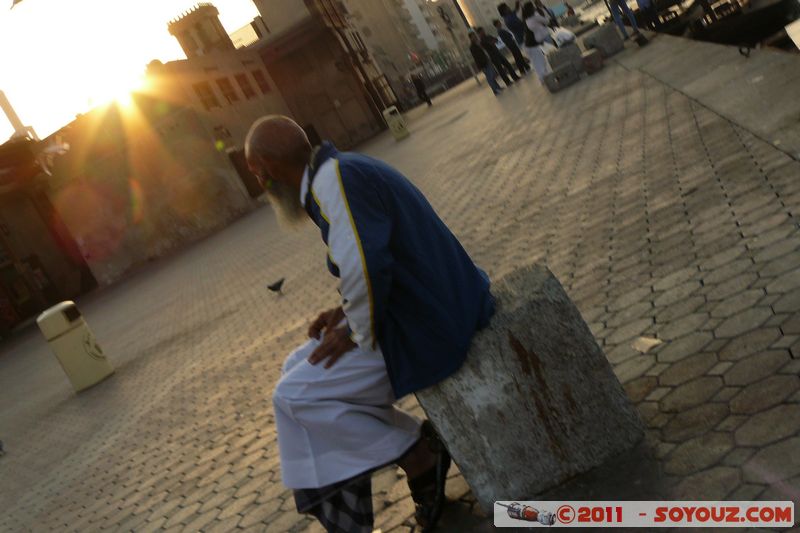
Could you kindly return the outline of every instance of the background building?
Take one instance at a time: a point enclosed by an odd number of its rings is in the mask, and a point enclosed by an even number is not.
[[[135,94],[129,107],[114,104],[97,108],[73,121],[57,133],[72,149],[54,163],[53,177],[47,181],[47,195],[75,241],[79,254],[101,286],[110,284],[134,269],[223,226],[255,205],[251,199],[264,191],[244,163],[242,145],[249,126],[255,119],[266,114],[290,112],[257,52],[245,48],[237,50],[219,22],[217,9],[209,4],[201,4],[169,23],[168,30],[177,38],[188,58],[163,64],[155,60],[148,66],[146,88]]]
[[[419,0],[426,20],[433,34],[440,43],[440,47],[451,51],[454,56],[459,58],[460,62],[469,64],[472,60],[468,50],[469,46],[468,27],[466,20],[453,0]]]
[[[329,138],[342,148],[352,147],[386,128],[382,115],[382,110],[395,103],[396,97],[386,78],[374,61],[358,31],[349,23],[345,6],[336,0],[254,0],[268,33],[257,43],[247,48],[257,51],[284,98],[293,118],[305,128],[312,139]]]
[[[402,0],[403,4],[419,34],[429,50],[435,50],[439,49],[441,43],[432,32],[428,21],[425,16],[421,7],[425,4],[426,0]]]
[[[14,326],[61,300],[71,298],[94,287],[96,283],[60,215],[54,208],[47,194],[47,182],[43,178],[36,156],[44,144],[31,137],[18,136],[0,146],[0,336],[5,334]]]
[[[131,105],[115,103],[92,109],[41,142],[20,123],[5,100],[2,107],[19,131],[18,138],[0,146],[0,333],[57,301],[76,296],[96,286],[110,284],[146,264],[229,223],[255,205],[252,199],[264,191],[246,167],[241,146],[252,122],[265,114],[289,114],[305,127],[313,141],[329,138],[343,148],[351,147],[386,128],[381,112],[397,99],[357,31],[350,25],[344,5],[334,0],[256,0],[261,15],[229,37],[219,22],[217,9],[209,3],[199,4],[168,24],[168,30],[180,43],[187,59],[148,64],[146,89],[133,95]],[[41,147],[57,139],[71,148],[53,162],[52,176],[45,175],[36,161]]]
[[[375,60],[388,79],[398,97],[407,104],[414,103],[418,98],[408,79],[411,72],[422,74],[433,93],[462,79],[468,63],[463,51],[468,45],[466,27],[451,0],[436,2],[425,0],[346,0],[351,22],[358,29]],[[452,36],[447,29],[440,11],[447,16],[451,16],[456,35]]]
[[[248,46],[255,43],[261,38],[269,32],[260,16],[254,18],[251,22],[230,34],[230,37],[236,49]]]
[[[363,38],[372,55],[398,96],[404,96],[409,72],[419,67],[429,54],[430,50],[412,19],[403,0],[346,0],[351,22]]]
[[[288,107],[258,52],[242,42],[256,38],[251,44],[257,43],[268,31],[259,16],[248,26],[252,34],[248,36],[243,29],[238,31],[242,45],[237,49],[231,37],[227,35],[219,22],[217,9],[209,4],[202,4],[169,23],[168,30],[178,39],[187,55],[187,59],[165,63],[153,62],[148,66],[148,95],[157,100],[175,103],[193,109],[213,138],[217,149],[227,154],[251,196],[256,197],[264,191],[256,178],[248,170],[244,160],[243,143],[250,125],[259,117],[270,114],[291,114]]]

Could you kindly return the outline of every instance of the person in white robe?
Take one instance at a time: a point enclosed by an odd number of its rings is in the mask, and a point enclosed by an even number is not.
[[[495,308],[487,277],[472,261],[423,196],[404,176],[384,163],[357,153],[340,152],[328,142],[312,149],[304,130],[288,117],[270,116],[257,120],[246,137],[245,154],[250,170],[264,181],[268,198],[285,227],[310,219],[318,226],[327,248],[326,262],[330,273],[339,279],[341,306],[321,313],[308,328],[309,339],[287,357],[272,396],[284,485],[293,490],[298,511],[313,514],[329,532],[370,533],[373,523],[370,477],[375,470],[394,463],[405,471],[416,508],[415,517],[423,532],[435,527],[445,501],[444,488],[451,459],[429,422],[423,422],[393,406],[396,399],[439,382],[461,367],[474,331],[486,325]]]
[[[532,64],[540,83],[544,83],[544,78],[551,70],[547,57],[550,50],[554,49],[552,45],[552,39],[548,25],[552,23],[546,11],[537,9],[532,2],[527,2],[523,5],[522,12],[522,16],[526,26],[524,42],[524,49]]]

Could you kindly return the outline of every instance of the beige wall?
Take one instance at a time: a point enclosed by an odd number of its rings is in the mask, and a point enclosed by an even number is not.
[[[266,114],[287,114],[289,110],[281,94],[258,53],[251,50],[244,49],[226,53],[217,53],[191,59],[170,62],[160,67],[149,70],[150,83],[148,92],[158,99],[180,103],[195,110],[206,127],[213,135],[216,128],[224,128],[231,134],[231,139],[225,139],[226,148],[241,147],[247,132],[253,121]],[[206,110],[193,85],[206,82],[219,105]],[[228,101],[218,83],[219,79],[227,79],[237,100],[233,102]],[[247,98],[235,76],[244,76],[255,93],[255,97]],[[266,80],[269,89],[265,94],[257,83],[254,72],[260,72]]]
[[[500,18],[496,8],[499,1],[493,0],[458,0],[473,27],[480,26],[486,28],[491,28],[492,19]],[[506,0],[506,4],[513,6],[514,0]]]

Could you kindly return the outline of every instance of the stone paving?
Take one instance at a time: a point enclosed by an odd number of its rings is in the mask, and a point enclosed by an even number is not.
[[[469,82],[434,101],[434,107],[412,113],[412,137],[396,145],[386,134],[362,149],[391,162],[413,178],[480,265],[494,278],[529,261],[545,262],[561,280],[580,309],[648,426],[646,440],[634,452],[556,491],[552,495],[602,499],[666,497],[696,499],[800,499],[800,183],[799,162],[644,73],[612,65],[560,94],[550,95],[529,78],[495,99],[486,87]],[[306,325],[318,310],[336,304],[335,282],[324,270],[324,248],[313,226],[291,235],[278,231],[272,213],[264,207],[190,249],[79,303],[117,370],[115,377],[76,397],[43,340],[32,327],[0,346],[0,436],[9,452],[0,459],[0,531],[321,531],[315,523],[295,513],[290,493],[281,486],[270,395],[284,355],[302,340]],[[412,507],[403,476],[389,468],[374,478],[376,525],[385,532],[410,530]],[[442,523],[441,531],[490,531],[455,468],[447,492],[454,501]],[[641,335],[664,341],[644,354],[630,346]],[[265,285],[285,275],[284,296],[269,293]]]

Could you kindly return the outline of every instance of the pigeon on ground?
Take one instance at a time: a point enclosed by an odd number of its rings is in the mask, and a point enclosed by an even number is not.
[[[282,291],[281,291],[285,278],[282,278],[277,281],[267,286],[267,287],[270,291],[275,292],[282,294]]]

